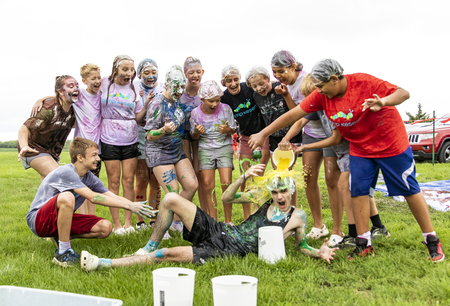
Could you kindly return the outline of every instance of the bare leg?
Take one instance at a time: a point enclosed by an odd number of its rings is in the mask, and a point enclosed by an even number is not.
[[[350,173],[351,172],[347,171],[341,173],[338,184],[340,193],[342,198],[343,204],[345,208],[347,219],[348,224],[355,224],[355,220],[354,218],[352,206],[352,201],[349,186],[349,179]]]
[[[150,186],[148,198],[149,200],[149,205],[152,207],[156,210],[160,209],[159,208],[160,203],[161,199],[161,188],[154,174],[150,174],[149,178]],[[149,220],[151,221],[150,222],[157,220],[153,218]]]
[[[122,161],[122,177],[123,197],[131,201],[135,201],[134,184],[134,177],[136,170],[138,160],[136,156],[135,158],[127,159]],[[131,224],[132,218],[132,212],[125,209],[125,223],[124,228],[126,229],[132,226]]]
[[[232,179],[232,168],[218,168],[220,179],[221,184],[222,192],[226,192],[225,191],[231,183]],[[234,204],[223,202],[225,218],[225,223],[229,223],[232,222],[232,205]]]
[[[252,209],[251,208],[252,203],[243,203],[242,206],[243,210],[244,220],[246,220],[251,214]],[[239,163],[239,168],[242,175],[242,171],[246,171],[251,167],[250,162],[246,160],[242,164],[242,168],[241,168]],[[251,160],[253,160],[253,156],[249,155],[239,154],[239,162],[246,159]],[[246,182],[243,182],[241,186],[241,192],[245,192],[245,188]]]
[[[195,174],[198,180],[198,196],[200,204],[200,206],[203,210],[208,209],[208,200],[211,195],[207,193],[203,184],[202,174],[199,170],[199,156],[198,152],[199,148],[198,145],[198,141],[194,141],[191,143],[193,155],[193,165],[192,163],[195,173]]]
[[[370,207],[369,202],[368,195],[364,196],[352,197],[352,204],[356,227],[358,235],[361,235],[369,231]]]
[[[412,212],[422,231],[422,233],[428,233],[433,232],[433,228],[429,212],[428,206],[422,193],[420,192],[414,195],[405,196],[411,211]]]
[[[378,214],[378,209],[377,211],[376,203],[374,198],[369,197],[370,209],[370,217],[374,216]]]
[[[188,159],[183,159],[176,163],[175,166],[177,177],[182,187],[182,191],[180,193],[181,196],[191,202],[198,188],[198,182],[193,168],[191,164]]]
[[[321,201],[320,188],[319,190],[318,180],[320,168],[322,161],[322,152],[314,151],[310,151],[308,152],[304,152],[302,160],[303,162],[304,170],[307,175],[305,175],[305,185],[306,183],[305,191],[306,195],[311,211],[313,218],[314,223],[314,227],[322,229],[323,225],[322,218]]]
[[[59,167],[59,165],[52,157],[48,156],[44,156],[33,159],[30,163],[30,166],[34,169],[39,173],[41,177],[41,181],[52,171]]]
[[[120,181],[121,170],[120,165],[120,160],[112,160],[110,161],[104,161],[105,166],[107,174],[108,182],[108,188],[113,194],[119,195]],[[119,209],[109,207],[113,223],[114,230],[117,230],[123,227],[122,226],[120,220]]]
[[[147,188],[149,181],[149,170],[145,159],[138,159],[137,168],[135,174],[136,183],[135,188],[135,197],[134,201],[143,201],[147,200]],[[144,221],[143,217],[137,215],[137,223]],[[154,207],[151,203],[149,200],[149,205],[153,207]]]
[[[71,192],[67,191],[58,195],[57,201],[56,206],[57,204],[57,218],[58,236],[60,241],[65,242],[70,241],[70,237],[71,227],[73,217],[73,213],[75,205],[75,197]]]
[[[337,157],[324,157],[325,175],[332,215],[333,221],[333,227],[332,234],[342,236],[342,228],[343,206],[343,202],[338,187],[338,183],[340,175],[340,171],[336,161],[337,161]]]
[[[126,257],[118,259],[111,259],[111,267],[119,267],[135,265],[148,265],[159,262],[176,262],[193,263],[194,259],[192,246],[180,246],[182,247],[166,248],[161,249],[153,252],[148,255],[140,256],[136,256]]]
[[[215,189],[215,170],[202,170],[201,173],[202,173],[203,185],[205,189],[205,190],[209,195],[207,199],[208,214],[216,220],[217,220],[217,202],[215,202],[214,203],[212,194]]]

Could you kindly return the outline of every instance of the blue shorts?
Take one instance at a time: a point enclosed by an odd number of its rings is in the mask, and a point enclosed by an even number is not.
[[[375,187],[376,181],[378,177],[379,170],[381,169],[387,188],[389,192],[389,196],[407,196],[417,194],[421,191],[415,176],[415,164],[410,146],[404,152],[395,156],[383,158],[367,158],[352,156],[350,154],[350,172],[352,177],[351,184],[351,197],[369,195],[370,187]]]

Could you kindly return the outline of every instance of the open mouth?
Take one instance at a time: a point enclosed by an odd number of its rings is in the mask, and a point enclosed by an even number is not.
[[[72,101],[77,101],[78,99],[78,97],[79,93],[77,92],[73,92],[75,93],[70,94],[70,97]]]
[[[94,84],[93,87],[95,90],[99,90],[101,85],[102,84]]]

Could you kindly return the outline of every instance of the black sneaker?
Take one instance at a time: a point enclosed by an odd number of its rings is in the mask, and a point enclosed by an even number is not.
[[[445,256],[442,249],[441,243],[439,238],[433,235],[428,235],[426,241],[427,239],[427,243],[423,242],[427,247],[428,254],[428,258],[434,262],[439,262],[444,260]]]
[[[363,238],[356,237],[355,240],[356,244],[356,248],[355,249],[352,253],[348,255],[348,260],[352,260],[358,257],[364,257],[370,255],[374,255],[374,250],[372,246],[367,246],[368,240]]]
[[[382,228],[372,226],[371,231],[372,240],[375,240],[381,237],[383,238],[387,238],[390,237],[390,234],[384,224]]]
[[[339,249],[350,248],[355,248],[356,246],[355,239],[356,238],[348,235],[345,235],[342,240],[338,243],[337,243],[335,247],[338,247]]]
[[[59,250],[58,248],[55,252],[55,257],[53,258],[53,262],[63,267],[71,267],[71,266],[79,264],[80,260],[80,257],[78,253],[71,249],[69,249],[65,252],[63,254],[59,254]]]

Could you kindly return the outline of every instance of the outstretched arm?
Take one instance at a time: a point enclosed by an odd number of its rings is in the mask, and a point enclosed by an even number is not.
[[[289,144],[290,140],[301,132],[303,128],[309,121],[309,120],[305,118],[301,118],[301,119],[294,123],[287,133],[283,138],[278,145],[279,150],[289,150],[290,148]]]
[[[380,110],[383,106],[394,106],[398,105],[402,103],[410,97],[409,92],[404,89],[400,87],[396,87],[398,88],[390,95],[383,98],[379,98],[378,94],[373,94],[374,98],[365,99],[365,101],[363,104],[363,111],[364,111],[369,108],[371,111],[376,112]]]
[[[343,138],[340,132],[336,129],[333,130],[333,135],[321,141],[314,143],[306,144],[299,147],[295,146],[294,144],[290,144],[290,148],[289,149],[293,150],[296,155],[307,150],[314,149],[323,148],[337,145],[341,143]]]
[[[263,173],[265,168],[265,164],[258,164],[260,165],[255,165],[251,167],[241,176],[234,182],[230,185],[222,195],[221,201],[228,203],[244,203],[255,202],[255,199],[261,198],[262,194],[260,190],[250,190],[246,192],[237,192],[240,188],[243,182],[244,182],[249,178],[253,176],[255,177],[259,176],[258,173]],[[264,203],[265,201],[268,199],[264,199]]]
[[[18,161],[20,161],[24,154],[28,152],[36,153],[40,153],[39,152],[29,147],[28,145],[29,129],[24,125],[22,125],[19,130],[18,138],[19,146],[21,149],[18,156]]]

